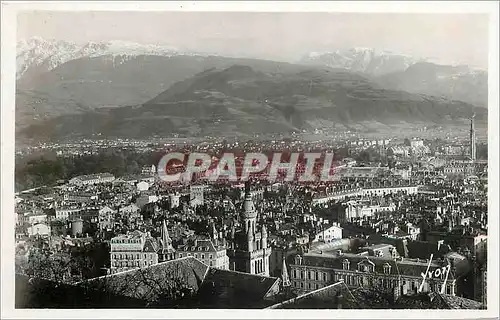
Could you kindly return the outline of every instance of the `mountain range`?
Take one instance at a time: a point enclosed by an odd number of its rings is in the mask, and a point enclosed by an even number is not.
[[[324,66],[334,68],[341,68],[356,72],[377,76],[406,70],[410,66],[420,61],[425,61],[422,59],[417,59],[410,56],[392,53],[385,51],[380,51],[370,48],[353,48],[345,50],[337,50],[333,52],[313,52],[309,53],[300,59],[297,63],[309,65]]]
[[[77,133],[81,136],[93,135],[139,137],[177,133],[199,135],[220,133],[249,135],[256,133],[298,131],[339,125],[347,128],[367,122],[389,125],[400,122],[443,124],[463,121],[475,111],[479,121],[486,120],[487,109],[475,108],[486,105],[487,73],[463,67],[442,66],[395,54],[378,53],[373,50],[360,48],[329,54],[310,54],[297,63],[291,63],[254,59],[243,59],[196,53],[182,52],[174,48],[155,45],[143,45],[119,41],[79,45],[62,41],[49,41],[36,38],[18,43],[17,63],[16,124],[20,136],[37,138],[58,139]]]
[[[16,65],[17,79],[51,70],[66,62],[76,59],[85,57],[112,56],[125,56],[132,57],[141,55],[171,56],[180,54],[176,48],[158,45],[146,45],[124,41],[90,42],[82,45],[66,41],[46,40],[39,37],[33,37],[26,40],[20,40],[17,44]]]
[[[487,107],[488,88],[487,83],[488,77],[487,72],[471,68],[464,65],[443,65],[405,55],[397,54],[385,51],[379,51],[369,48],[353,48],[346,50],[338,50],[334,52],[318,53],[311,53],[303,57],[299,62],[303,64],[335,68],[342,68],[369,76],[373,81],[377,82],[384,88],[445,97],[450,99],[463,101],[483,107]]]

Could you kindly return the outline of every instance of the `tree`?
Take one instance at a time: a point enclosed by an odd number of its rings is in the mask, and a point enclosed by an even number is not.
[[[145,302],[147,307],[180,307],[188,303],[192,303],[192,299],[196,292],[195,288],[189,284],[189,270],[181,268],[181,264],[176,263],[161,266],[156,265],[145,268],[138,268],[130,272],[115,275],[111,275],[82,282],[81,285],[88,290],[96,292],[102,292],[111,294],[140,300]]]
[[[68,255],[62,254],[56,254],[52,255],[48,252],[44,252],[38,249],[32,249],[29,254],[28,261],[25,271],[27,275],[34,278],[38,278],[60,282],[64,282],[69,281],[70,276],[69,272],[71,263],[71,259]]]

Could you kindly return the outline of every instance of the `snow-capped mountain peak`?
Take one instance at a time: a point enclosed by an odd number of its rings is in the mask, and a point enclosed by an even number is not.
[[[329,67],[347,69],[353,71],[379,75],[404,70],[415,63],[422,60],[405,55],[397,54],[387,51],[383,51],[372,48],[360,47],[356,47],[348,49],[343,49],[327,52],[312,52],[304,56],[299,63],[303,64],[322,65]]]
[[[89,42],[85,44],[78,44],[71,42],[59,40],[49,40],[38,37],[33,37],[18,41],[16,58],[17,68],[17,79],[21,77],[31,68],[41,67],[47,70],[51,70],[62,64],[71,60],[84,57],[111,56],[127,56],[150,55],[168,56],[182,54],[175,48],[168,46],[153,44],[146,45],[127,41],[117,40],[102,42]]]

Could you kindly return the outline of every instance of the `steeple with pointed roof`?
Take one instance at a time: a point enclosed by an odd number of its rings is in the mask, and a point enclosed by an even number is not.
[[[162,224],[160,244],[159,257],[159,262],[167,261],[172,260],[174,259],[175,249],[174,249],[172,244],[172,240],[169,235],[168,229],[166,225],[166,220],[163,220]]]
[[[285,256],[283,256],[282,274],[281,276],[282,280],[282,285],[284,288],[292,286],[291,285],[291,284],[288,273],[286,263]]]

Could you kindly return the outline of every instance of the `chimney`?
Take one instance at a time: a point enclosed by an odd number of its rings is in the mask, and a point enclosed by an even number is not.
[[[437,243],[437,251],[439,251],[441,247],[444,243],[444,240],[439,240]]]

